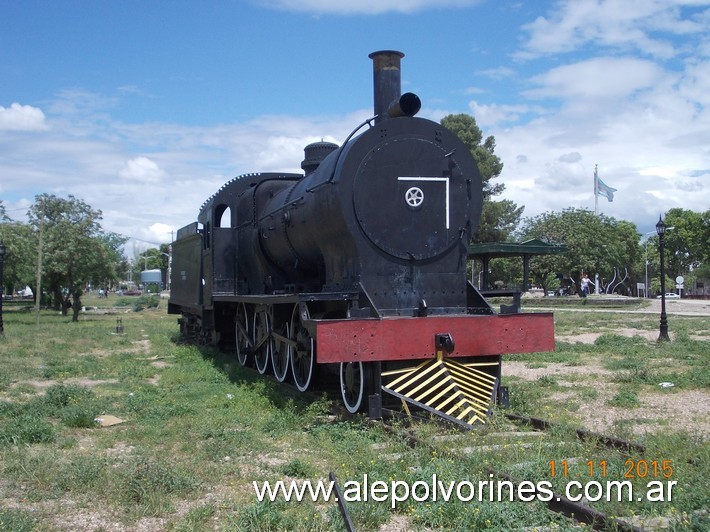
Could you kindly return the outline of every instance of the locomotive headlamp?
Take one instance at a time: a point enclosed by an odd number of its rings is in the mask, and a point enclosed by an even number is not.
[[[421,100],[416,94],[409,92],[399,97],[396,101],[391,104],[388,110],[388,115],[393,118],[405,116],[412,117],[416,115],[421,108]]]

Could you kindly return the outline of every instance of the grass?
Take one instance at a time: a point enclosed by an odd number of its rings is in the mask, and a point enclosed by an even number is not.
[[[454,461],[446,443],[436,438],[441,430],[426,424],[415,428],[424,445],[411,449],[403,438],[363,419],[335,420],[328,416],[328,398],[305,403],[299,396],[284,395],[275,384],[239,367],[233,355],[179,342],[175,317],[166,315],[163,302],[156,307],[130,300],[110,313],[83,313],[78,323],[54,313],[41,313],[39,329],[33,313],[15,309],[4,313],[5,333],[0,342],[0,530],[130,529],[158,527],[168,530],[342,530],[342,519],[334,502],[258,503],[251,481],[325,479],[332,470],[343,485],[350,480],[430,482],[433,474],[445,481],[487,482],[486,467],[511,470],[522,479],[550,479],[549,462],[575,456],[596,462],[608,460],[611,480],[623,473],[625,457],[571,439],[569,429],[581,404],[602,399],[621,409],[638,410],[634,403],[648,390],[657,388],[658,378],[672,379],[675,391],[708,389],[708,354],[705,343],[692,339],[695,330],[710,330],[708,318],[670,321],[677,341],[660,346],[607,333],[593,345],[562,343],[556,352],[517,357],[545,371],[536,381],[510,381],[513,410],[563,421],[561,428],[526,448],[521,438],[496,435],[508,427],[497,410],[489,427],[463,436],[467,445],[497,445],[496,450],[476,452]],[[412,529],[495,530],[555,527],[568,530],[572,525],[535,502],[404,502],[391,509],[389,504],[364,501],[347,503],[357,530],[372,530],[398,519]],[[669,425],[643,438],[649,449],[648,459],[673,460],[679,492],[672,504],[603,504],[594,506],[617,515],[686,515],[678,529],[701,529],[709,523],[693,513],[708,506],[708,444]],[[622,387],[615,396],[605,397],[582,370],[573,386],[552,371],[555,365],[587,367],[592,363],[613,373],[612,384]],[[581,316],[562,311],[555,314],[558,329],[610,330],[617,316],[605,313]],[[111,427],[98,427],[94,419],[108,413],[126,421]],[[568,407],[560,407],[550,395],[575,393]],[[641,419],[616,426],[620,434],[645,422]],[[88,306],[117,305],[112,299],[85,302]],[[117,317],[122,319],[124,334],[115,334]],[[561,488],[565,479],[554,478],[555,488]]]

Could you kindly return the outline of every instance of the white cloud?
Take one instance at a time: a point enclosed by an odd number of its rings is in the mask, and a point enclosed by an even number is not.
[[[8,135],[3,139],[0,171],[6,207],[16,205],[24,198],[45,192],[62,196],[72,193],[103,213],[102,228],[133,238],[139,248],[170,241],[171,233],[195,220],[203,202],[231,178],[246,173],[276,171],[299,172],[305,145],[322,139],[341,144],[355,126],[371,115],[370,108],[343,115],[305,118],[267,115],[248,122],[206,127],[159,123],[126,124],[115,120],[98,103],[103,99],[76,90],[77,100],[90,102],[91,111],[84,113],[76,112],[83,104],[65,106],[66,94],[62,94],[61,105],[50,105],[52,123],[62,125],[36,134],[31,144],[16,135]],[[150,154],[134,155],[136,146],[141,147]]]
[[[676,35],[702,34],[707,31],[707,20],[703,21],[702,15],[696,19],[683,18],[682,6],[708,6],[707,2],[660,0],[629,0],[621,2],[614,0],[560,0],[550,11],[550,15],[539,18],[523,27],[531,36],[517,56],[527,58],[573,51],[591,44],[597,47],[611,47],[628,51],[634,51],[657,58],[670,58],[679,53],[672,39]]]
[[[699,24],[710,24],[710,15],[673,26],[672,22],[683,22],[667,2],[642,2],[643,6],[584,1],[559,3],[563,11],[528,26],[530,38],[522,47],[529,57],[544,58],[525,63],[523,68],[494,67],[480,72],[459,86],[477,86],[468,92],[480,101],[484,77],[504,81],[516,78],[501,94],[484,89],[494,100],[469,102],[470,111],[486,134],[496,136],[496,152],[505,164],[501,180],[508,186],[504,197],[526,206],[526,216],[573,206],[593,208],[592,179],[595,163],[607,185],[618,189],[613,204],[600,199],[601,212],[623,219],[654,225],[660,211],[677,206],[700,211],[708,208],[710,176],[710,37],[703,43],[688,42],[679,61],[655,60],[668,54],[656,32],[694,32]],[[3,134],[0,167],[5,205],[15,205],[36,193],[74,194],[104,213],[103,228],[148,242],[168,242],[172,232],[196,219],[201,204],[231,177],[248,172],[299,171],[305,145],[321,138],[341,144],[353,127],[372,115],[371,109],[354,110],[346,115],[301,117],[265,115],[251,121],[199,127],[172,123],[121,123],[110,113],[120,107],[115,99],[77,89],[60,93],[60,99],[45,106],[48,118],[37,108],[15,104],[0,111],[0,131],[9,117],[22,115],[36,130],[31,143],[15,134]],[[301,4],[312,11],[411,9],[446,5],[427,2],[379,2],[372,0],[342,3],[311,0]],[[602,43],[605,48],[585,50],[584,56],[556,56],[554,65],[546,70],[546,54]],[[637,36],[653,52],[640,56],[631,55],[636,47],[622,32]],[[462,108],[425,110],[420,114],[436,120],[451,112],[461,112]],[[594,28],[581,29],[587,12]],[[505,96],[522,85],[526,91]],[[267,4],[288,7],[287,0]],[[134,92],[127,84],[119,92]]]
[[[174,236],[174,232],[172,227],[166,224],[162,223],[155,223],[149,226],[148,231],[149,236],[153,241],[164,242],[167,236]]]
[[[120,177],[127,179],[143,182],[158,182],[162,180],[166,174],[155,162],[148,158],[142,156],[127,161],[124,167],[119,173]]]
[[[522,104],[514,105],[492,104],[488,105],[480,104],[476,101],[470,101],[469,107],[479,126],[482,127],[489,127],[504,122],[518,121],[522,115],[530,112],[531,108],[527,105]],[[536,112],[542,112],[539,107]]]
[[[45,116],[41,109],[27,105],[22,105],[18,103],[12,103],[9,108],[0,106],[0,130],[17,131],[34,131],[48,129],[45,120]]]
[[[516,72],[512,68],[504,66],[493,68],[479,71],[477,74],[488,77],[492,79],[498,79],[496,80],[511,78],[516,76]]]
[[[597,57],[592,59],[551,69],[547,72],[532,78],[531,82],[539,87],[523,92],[524,96],[535,98],[562,98],[566,100],[609,98],[617,99],[626,97],[638,91],[653,87],[670,74],[657,65],[647,60],[632,58]]]

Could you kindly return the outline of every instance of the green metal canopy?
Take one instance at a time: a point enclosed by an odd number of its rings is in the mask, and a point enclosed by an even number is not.
[[[546,255],[567,253],[568,249],[566,245],[551,244],[538,239],[531,239],[521,243],[505,242],[495,242],[470,244],[468,248],[468,258],[471,260],[481,260],[483,267],[483,277],[481,283],[482,287],[488,287],[487,273],[490,260],[496,258],[523,257],[523,277],[526,281],[529,276],[529,261],[530,257],[538,255]],[[524,286],[522,291],[527,291],[527,281]]]
[[[468,250],[468,255],[469,259],[482,259],[485,255],[489,258],[495,258],[521,256],[530,255],[544,255],[565,253],[569,250],[566,245],[559,245],[547,243],[538,239],[531,239],[521,243],[505,242],[497,242],[470,244]]]

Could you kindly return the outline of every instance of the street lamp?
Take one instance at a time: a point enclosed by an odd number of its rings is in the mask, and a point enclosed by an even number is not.
[[[4,262],[6,250],[4,243],[0,240],[0,335],[4,335],[4,327],[2,315],[2,306],[4,295]]]
[[[661,304],[660,327],[660,332],[658,341],[669,341],[668,330],[665,302],[665,270],[664,261],[665,233],[667,228],[661,216],[659,216],[659,220],[656,225],[656,231],[659,237],[660,259],[661,292]]]
[[[650,232],[644,233],[643,237],[646,237],[645,244],[645,256],[646,254],[645,263],[645,287],[644,289],[645,293],[645,297],[649,297],[648,294],[648,285],[649,287],[648,278],[648,244],[649,238],[648,240],[648,235],[656,234],[656,231],[652,231]],[[672,226],[670,227],[666,227],[665,230],[667,232],[676,228]]]

